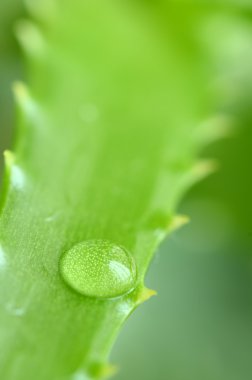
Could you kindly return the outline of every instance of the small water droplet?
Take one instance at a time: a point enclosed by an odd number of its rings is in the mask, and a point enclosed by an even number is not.
[[[127,293],[134,289],[136,277],[136,268],[134,260],[130,253],[124,248],[109,241],[108,240],[90,240],[79,243],[63,254],[60,264],[60,270],[65,282],[78,292],[86,296],[102,298],[113,298]]]

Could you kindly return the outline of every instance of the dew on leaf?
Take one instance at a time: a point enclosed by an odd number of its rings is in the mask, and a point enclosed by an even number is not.
[[[90,240],[82,242],[74,246],[63,254],[60,261],[60,271],[63,278],[67,284],[77,292],[87,296],[101,298],[114,298],[126,294],[135,288],[136,276],[136,268],[134,260],[131,254],[124,248],[106,240]]]

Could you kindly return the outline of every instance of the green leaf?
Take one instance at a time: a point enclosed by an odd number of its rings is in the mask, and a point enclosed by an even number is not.
[[[190,14],[173,5],[162,13],[158,5],[141,2],[64,0],[60,1],[29,1],[34,21],[24,20],[19,22],[15,30],[26,54],[29,87],[17,82],[14,89],[17,102],[18,130],[14,153],[5,152],[6,170],[0,222],[1,244],[0,254],[1,320],[1,337],[4,347],[0,355],[0,375],[6,380],[41,380],[94,379],[109,375],[114,369],[107,364],[108,355],[122,325],[136,307],[155,293],[145,287],[144,277],[156,248],[170,231],[184,222],[185,218],[176,216],[176,206],[186,190],[196,181],[213,169],[211,161],[197,162],[197,156],[208,138],[212,124],[204,123],[215,108],[207,89],[209,83],[202,46],[193,32],[198,18],[192,7]],[[86,293],[86,283],[73,286],[70,280],[66,283],[60,272],[61,259],[74,248],[99,240],[126,251],[137,271],[123,289],[123,293],[105,290],[108,283],[104,281],[104,292],[99,288]],[[97,257],[93,267],[101,265]],[[78,276],[82,275],[81,258]],[[87,275],[93,276],[90,268]]]

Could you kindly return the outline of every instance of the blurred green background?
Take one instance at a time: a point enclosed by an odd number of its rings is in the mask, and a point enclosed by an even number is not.
[[[158,295],[145,304],[132,315],[121,333],[112,353],[112,361],[119,364],[120,370],[116,378],[120,380],[252,380],[252,197],[252,52],[252,10],[249,2],[215,1],[211,3],[218,5],[217,17],[209,31],[209,37],[219,59],[221,79],[229,78],[225,96],[228,100],[223,107],[234,121],[234,131],[228,138],[214,143],[203,152],[202,156],[216,158],[220,163],[219,170],[196,186],[188,193],[180,206],[181,213],[190,215],[191,223],[168,238],[161,246],[154,259],[147,278],[147,285],[158,291]],[[13,26],[16,20],[25,15],[21,2],[2,0],[0,6],[0,151],[10,147],[13,139],[14,111],[11,87],[13,81],[25,77],[22,56],[13,34]]]

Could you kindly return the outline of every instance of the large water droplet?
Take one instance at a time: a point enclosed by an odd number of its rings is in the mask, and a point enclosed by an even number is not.
[[[66,252],[62,256],[60,264],[60,271],[65,281],[74,289],[81,294],[92,297],[105,298],[113,298],[130,292],[134,287],[136,279],[136,266],[133,258],[126,249],[111,242],[106,240],[90,240],[79,243]]]

